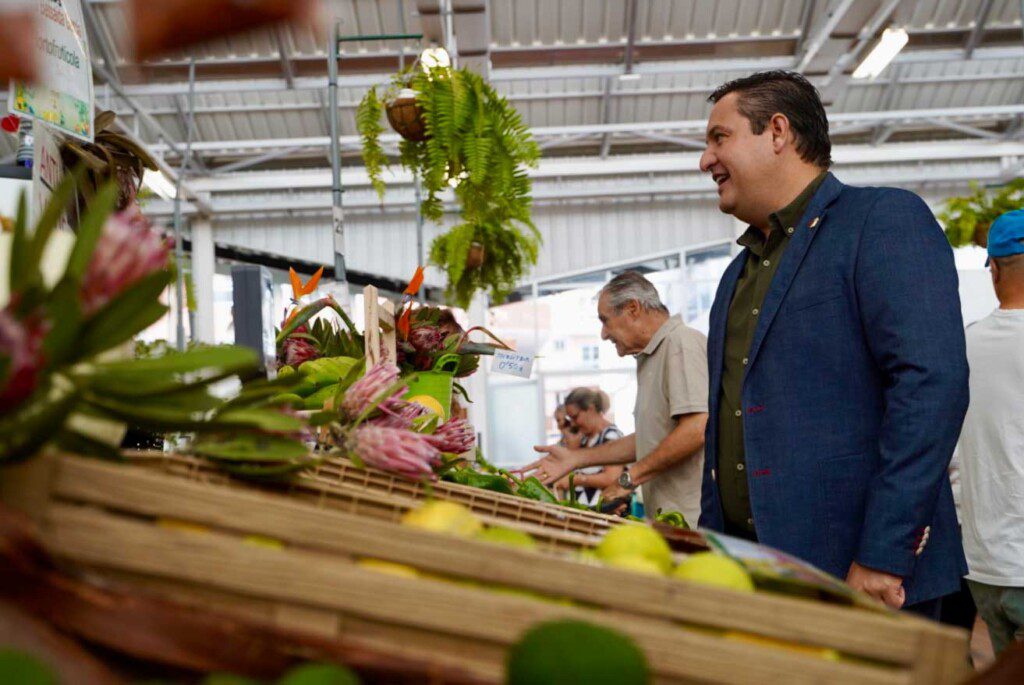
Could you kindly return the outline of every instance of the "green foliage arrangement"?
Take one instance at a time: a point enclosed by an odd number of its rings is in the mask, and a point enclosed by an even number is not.
[[[430,262],[445,270],[448,278],[447,296],[451,302],[465,309],[476,291],[487,289],[495,302],[502,302],[536,261],[542,239],[531,219],[531,182],[526,169],[535,166],[540,152],[518,112],[477,74],[464,69],[437,68],[424,69],[415,67],[396,76],[391,89],[380,98],[374,87],[366,94],[357,111],[357,126],[363,141],[363,159],[373,185],[382,196],[384,185],[380,175],[389,162],[379,142],[385,105],[401,87],[414,90],[426,124],[427,138],[422,141],[400,141],[400,164],[420,178],[426,195],[421,204],[422,214],[429,219],[439,223],[443,213],[441,194],[451,187],[460,207],[460,223],[434,241],[430,250]],[[483,265],[467,269],[467,257],[471,243],[481,243],[487,252]]]
[[[987,233],[992,222],[1005,212],[1024,207],[1024,178],[1018,178],[1003,186],[993,189],[985,188],[976,183],[971,182],[971,194],[947,199],[938,217],[952,246],[958,247],[974,243],[983,247],[987,245]]]
[[[74,452],[119,460],[117,446],[83,425],[116,422],[157,433],[188,433],[195,436],[191,448],[228,470],[250,476],[279,475],[306,467],[312,459],[304,443],[306,424],[270,400],[302,379],[252,380],[258,367],[254,351],[233,346],[199,347],[183,352],[168,351],[148,358],[112,358],[111,354],[168,312],[159,297],[175,276],[166,240],[139,214],[130,210],[111,215],[118,193],[114,180],[102,184],[79,224],[61,275],[53,286],[44,279],[41,266],[62,211],[73,201],[75,184],[83,177],[80,167],[58,186],[33,231],[28,228],[26,199],[22,196],[11,239],[9,262],[0,266],[10,288],[10,301],[0,311],[0,464],[18,462],[32,457],[48,444]],[[211,385],[231,377],[244,382],[228,397],[213,393]]]

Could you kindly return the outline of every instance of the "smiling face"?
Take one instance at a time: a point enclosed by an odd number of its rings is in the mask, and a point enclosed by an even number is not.
[[[733,92],[722,97],[713,107],[707,126],[705,150],[700,161],[700,170],[711,175],[718,188],[720,210],[748,223],[759,225],[767,219],[768,213],[775,210],[771,201],[773,178],[777,179],[780,166],[775,131],[769,124],[761,134],[753,133],[749,120],[739,110],[739,93]]]
[[[599,411],[593,407],[585,409],[579,406],[572,404],[566,404],[566,411],[572,422],[580,428],[586,435],[593,435],[599,432],[603,427],[603,418]]]

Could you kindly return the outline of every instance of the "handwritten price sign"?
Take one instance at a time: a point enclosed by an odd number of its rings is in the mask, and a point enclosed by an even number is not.
[[[533,356],[512,351],[504,350],[496,350],[494,356],[491,366],[492,372],[526,378],[530,377],[534,360]]]

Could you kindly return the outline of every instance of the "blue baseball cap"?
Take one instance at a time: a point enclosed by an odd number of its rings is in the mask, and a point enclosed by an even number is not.
[[[1024,253],[1024,209],[1019,209],[1002,214],[991,225],[988,235],[987,249],[989,258],[985,261],[987,267],[992,257],[1001,258]]]

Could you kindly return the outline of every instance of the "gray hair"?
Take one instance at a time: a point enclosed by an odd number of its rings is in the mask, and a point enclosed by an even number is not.
[[[601,289],[599,295],[607,293],[609,304],[617,314],[631,301],[636,301],[644,311],[655,311],[668,313],[668,309],[661,301],[654,284],[637,271],[626,271],[616,276]]]

